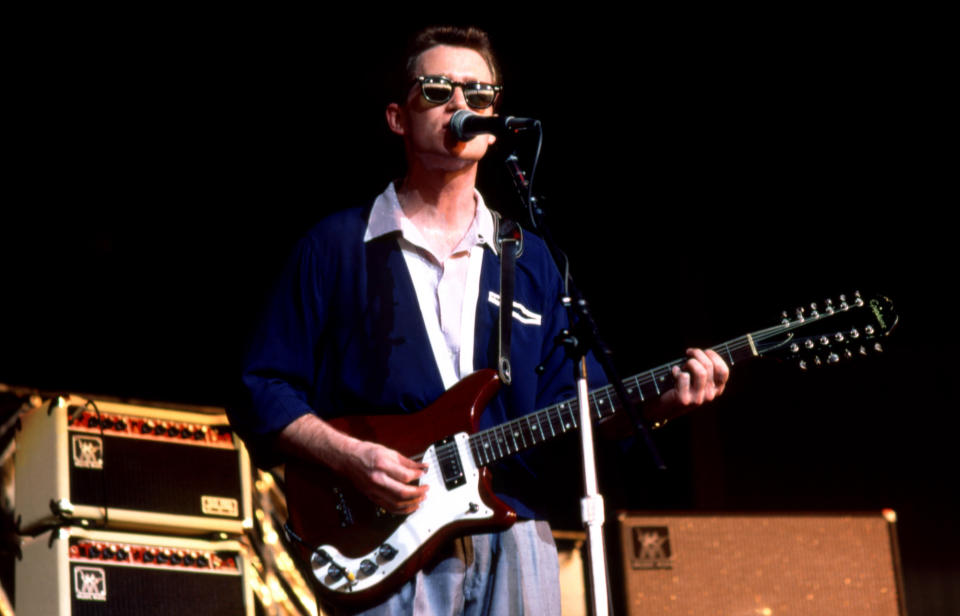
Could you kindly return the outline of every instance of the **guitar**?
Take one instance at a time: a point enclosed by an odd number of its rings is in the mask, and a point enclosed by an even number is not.
[[[428,407],[414,414],[344,417],[330,420],[331,426],[364,440],[379,442],[428,465],[428,471],[419,481],[430,484],[428,497],[412,515],[391,515],[361,494],[348,481],[322,467],[295,461],[288,462],[285,473],[288,512],[287,535],[304,564],[309,564],[316,592],[331,604],[355,606],[375,603],[387,597],[428,562],[438,547],[451,538],[462,535],[503,530],[515,522],[517,514],[496,497],[491,488],[488,465],[578,428],[579,409],[576,399],[567,400],[487,430],[476,432],[481,412],[500,387],[496,371],[487,369],[468,375]],[[890,300],[881,296],[864,299],[858,294],[848,303],[843,295],[835,306],[829,299],[821,312],[814,303],[808,313],[801,308],[791,320],[785,312],[779,325],[759,330],[711,347],[732,366],[755,357],[792,358],[803,370],[882,349],[880,339],[890,333],[898,321]],[[622,384],[637,404],[655,398],[672,387],[671,369],[686,362],[685,357],[628,378]],[[618,412],[612,385],[590,392],[591,409],[601,423]],[[653,428],[660,427],[669,417],[651,417],[648,411],[643,415]]]

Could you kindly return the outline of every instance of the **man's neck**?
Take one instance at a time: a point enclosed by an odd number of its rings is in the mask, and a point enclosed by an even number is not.
[[[468,229],[475,216],[476,208],[475,185],[477,165],[473,165],[455,170],[429,170],[413,164],[397,189],[398,198],[405,215],[415,224],[430,244],[438,258],[444,259],[451,253]]]

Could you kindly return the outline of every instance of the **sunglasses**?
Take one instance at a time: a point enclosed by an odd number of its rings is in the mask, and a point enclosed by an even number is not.
[[[467,105],[474,109],[484,109],[490,107],[495,101],[503,86],[477,82],[466,83],[453,81],[443,76],[420,76],[415,80],[420,83],[422,97],[430,103],[439,104],[448,102],[452,98],[455,87],[460,87]]]

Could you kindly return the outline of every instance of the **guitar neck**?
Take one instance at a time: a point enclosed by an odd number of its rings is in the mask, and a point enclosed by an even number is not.
[[[525,416],[474,434],[469,439],[472,452],[478,466],[485,466],[555,438],[579,427],[579,404],[577,398],[572,398]],[[673,387],[672,368],[686,362],[688,358],[681,358],[630,377],[623,381],[624,389],[633,403],[639,404],[649,400],[654,400]],[[712,350],[721,355],[731,367],[737,363],[758,356],[751,333],[712,347]],[[593,420],[602,420],[611,417],[622,409],[612,385],[608,385],[589,392],[589,402]],[[649,421],[656,421],[656,417],[644,416]]]

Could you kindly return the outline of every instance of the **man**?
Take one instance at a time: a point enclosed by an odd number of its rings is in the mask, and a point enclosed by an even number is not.
[[[462,109],[491,116],[499,90],[499,72],[486,35],[477,29],[430,28],[414,37],[406,63],[408,89],[385,110],[388,127],[403,139],[408,170],[367,208],[337,213],[313,229],[300,244],[283,275],[252,348],[244,375],[253,410],[233,413],[233,421],[262,463],[290,456],[324,465],[345,476],[374,502],[394,513],[412,513],[430,496],[426,486],[415,485],[428,467],[380,444],[356,438],[332,428],[322,417],[419,410],[475,369],[495,366],[499,292],[495,218],[475,188],[477,165],[495,138],[481,135],[466,142],[456,141],[448,127],[452,114]],[[497,493],[522,519],[504,533],[477,536],[452,546],[371,614],[560,613],[556,552],[544,516],[544,505],[532,499],[538,467],[535,456],[520,456],[493,474],[502,480]],[[516,267],[515,315],[512,350],[514,382],[491,402],[481,424],[493,426],[573,396],[572,369],[559,352],[549,353],[555,335],[568,324],[560,302],[561,279],[543,244],[529,233]],[[663,395],[661,404],[698,404],[722,393],[729,371],[719,355],[692,349],[685,371],[676,370],[677,388]],[[547,369],[538,377],[533,368],[543,361]]]

